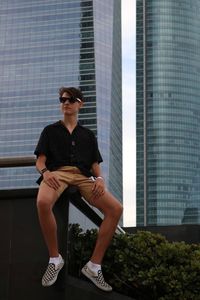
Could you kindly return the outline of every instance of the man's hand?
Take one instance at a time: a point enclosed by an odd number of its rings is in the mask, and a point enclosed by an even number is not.
[[[60,186],[59,180],[58,180],[57,176],[53,173],[49,171],[47,171],[43,173],[43,177],[44,181],[47,185],[55,190],[59,190],[58,189]]]
[[[95,181],[94,180],[94,184],[92,190],[93,194],[95,198],[99,198],[101,196],[105,193],[105,188],[106,188],[104,180],[102,177],[97,177]]]

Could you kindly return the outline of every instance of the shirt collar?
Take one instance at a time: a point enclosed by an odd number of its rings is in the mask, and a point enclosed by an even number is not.
[[[60,120],[52,124],[54,126],[64,126],[63,122]],[[79,120],[77,123],[76,129],[78,127],[83,127],[80,122]]]

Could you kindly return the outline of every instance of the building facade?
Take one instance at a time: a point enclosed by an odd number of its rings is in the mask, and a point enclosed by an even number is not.
[[[199,54],[200,40],[199,28],[200,24],[200,1],[178,0],[137,0],[137,109],[137,225],[162,225],[196,223],[200,223],[199,211],[200,207],[200,90],[200,58]]]
[[[79,87],[85,95],[85,103],[79,117],[81,123],[94,131],[98,138],[100,150],[104,160],[102,167],[104,175],[110,189],[118,198],[122,199],[122,134],[121,63],[121,0],[100,0],[68,0],[60,1],[54,0],[14,1],[7,1],[1,1],[0,18],[0,83],[1,87],[0,94],[0,157],[11,156],[32,156],[41,131],[45,126],[58,120],[62,117],[60,113],[58,97],[58,89],[62,86],[72,86]],[[34,167],[10,168],[0,170],[0,189],[35,187],[35,182],[38,176]],[[118,164],[113,164],[117,160]]]

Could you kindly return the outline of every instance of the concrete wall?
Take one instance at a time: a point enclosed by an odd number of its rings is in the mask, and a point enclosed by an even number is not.
[[[41,283],[41,279],[48,263],[48,254],[41,232],[39,225],[36,208],[36,198],[37,190],[15,190],[11,191],[1,191],[0,194],[0,300],[93,300],[131,300],[130,298],[114,292],[110,293],[106,293],[98,289],[91,283],[79,279],[73,278],[67,275],[67,265],[62,269],[56,282],[53,286],[46,288],[42,287]],[[54,209],[58,225],[58,234],[61,253],[67,262],[67,243],[68,221],[68,205],[69,195],[64,192]]]

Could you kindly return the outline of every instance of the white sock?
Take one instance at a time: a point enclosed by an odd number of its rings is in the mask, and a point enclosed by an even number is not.
[[[54,266],[58,266],[62,259],[61,254],[60,256],[60,253],[58,257],[50,257],[49,262],[50,263],[52,263],[56,265]]]
[[[93,263],[90,261],[87,263],[87,265],[89,268],[89,270],[90,268],[93,272],[98,273],[99,270],[101,270],[101,265]]]

